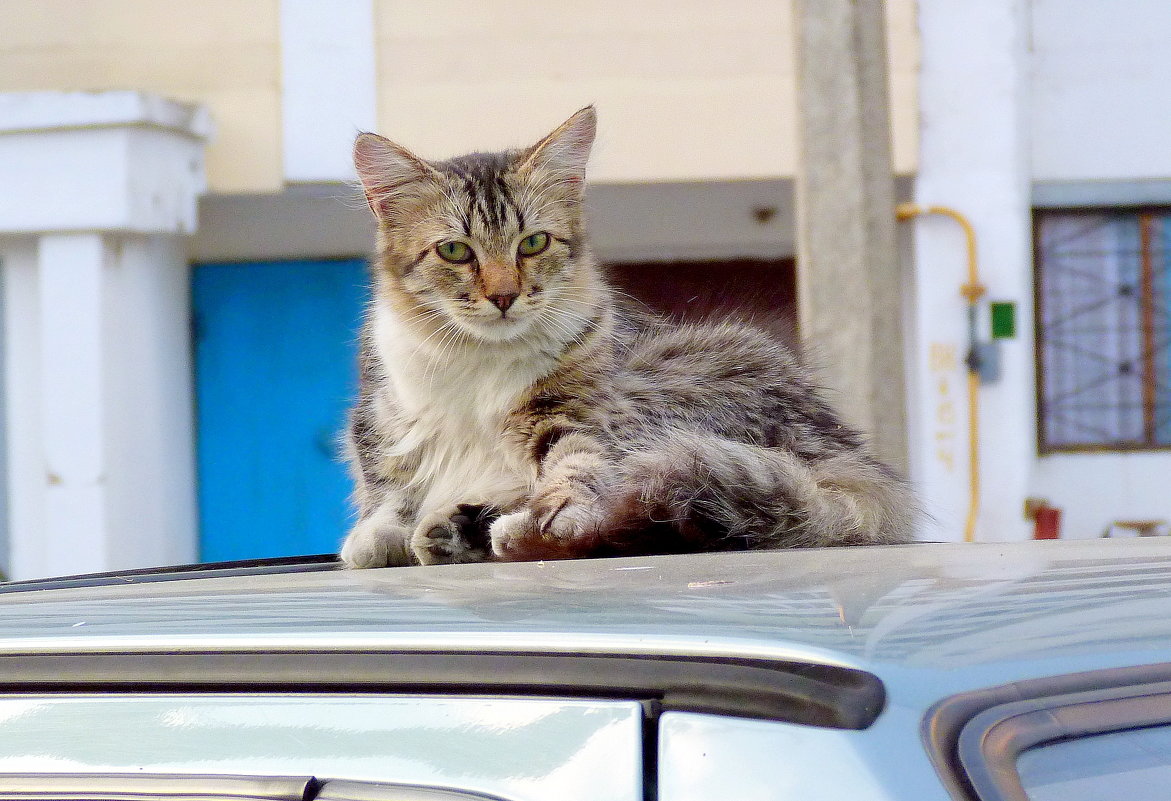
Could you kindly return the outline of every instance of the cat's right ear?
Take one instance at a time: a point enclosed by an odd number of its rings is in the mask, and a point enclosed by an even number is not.
[[[371,133],[360,133],[354,144],[354,161],[357,174],[362,184],[369,207],[376,218],[381,221],[393,218],[396,206],[405,198],[416,194],[420,183],[436,176],[436,171],[424,161],[400,146],[381,136]]]

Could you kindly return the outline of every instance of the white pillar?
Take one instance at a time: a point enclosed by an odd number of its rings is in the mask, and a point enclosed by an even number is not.
[[[377,123],[376,96],[375,14],[373,0],[280,0],[280,18],[283,160],[285,178],[289,183],[355,181],[351,157],[352,144],[358,131],[373,131]]]
[[[989,293],[980,306],[980,334],[989,337],[987,300],[1015,302],[1018,311],[1016,339],[1001,341],[1001,379],[981,387],[979,423],[981,499],[976,540],[1021,540],[1031,533],[1022,509],[1035,459],[1035,408],[1032,330],[1032,279],[1029,150],[1027,117],[1028,53],[1025,0],[984,0],[965,3],[934,0],[919,4],[922,57],[919,91],[921,119],[919,170],[914,191],[917,204],[951,206],[972,220],[978,240],[981,278]],[[965,385],[966,305],[959,288],[966,279],[965,241],[960,227],[950,219],[929,215],[905,224],[913,226],[916,296],[914,379],[912,385],[912,474],[937,525],[926,535],[931,539],[961,539],[968,505],[967,395]]]
[[[44,482],[45,534],[51,552],[38,554],[48,572],[73,573],[107,566],[105,550],[112,533],[108,530],[105,464],[107,451],[103,376],[103,280],[106,269],[106,246],[100,233],[50,234],[40,237],[37,262],[39,313],[41,428],[39,434],[44,450]],[[22,556],[22,532],[16,531],[13,556]]]
[[[794,3],[801,149],[796,180],[799,303],[802,333],[824,354],[823,377],[844,417],[868,434],[878,455],[902,471],[907,463],[907,420],[901,272],[896,247],[884,17],[880,0],[799,0]]]
[[[0,94],[0,257],[4,289],[3,342],[6,520],[9,550],[5,565],[10,578],[28,578],[192,561],[196,553],[192,400],[185,236],[195,229],[197,195],[203,191],[203,141],[208,133],[206,118],[198,109],[133,92]]]

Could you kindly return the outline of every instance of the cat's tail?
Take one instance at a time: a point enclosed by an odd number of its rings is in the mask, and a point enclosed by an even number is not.
[[[864,544],[892,544],[912,541],[917,505],[905,482],[883,464],[861,452],[849,451],[808,461],[785,449],[755,446],[710,435],[678,432],[652,450],[635,451],[624,460],[621,487],[614,496],[601,537],[614,553],[653,553]]]

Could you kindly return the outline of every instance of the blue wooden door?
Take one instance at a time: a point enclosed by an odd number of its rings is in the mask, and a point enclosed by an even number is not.
[[[340,438],[347,410],[356,390],[357,329],[368,292],[364,261],[352,260],[195,265],[192,275],[195,351],[201,560],[213,561],[334,552],[352,517],[349,502],[350,483],[340,456]]]

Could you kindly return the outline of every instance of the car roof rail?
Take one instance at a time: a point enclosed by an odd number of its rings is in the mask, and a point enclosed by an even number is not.
[[[99,587],[205,578],[329,571],[342,568],[336,554],[310,555],[266,558],[143,568],[8,582],[0,582],[0,594],[42,590]]]

